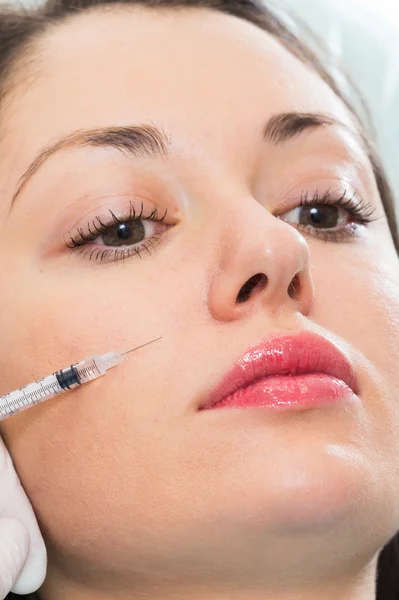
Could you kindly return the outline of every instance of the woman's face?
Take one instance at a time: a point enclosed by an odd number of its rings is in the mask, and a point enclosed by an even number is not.
[[[144,590],[161,583],[163,595],[178,582],[191,588],[223,580],[277,587],[338,573],[365,565],[399,528],[399,343],[399,289],[398,260],[368,159],[346,108],[321,79],[261,30],[239,19],[204,10],[167,11],[115,9],[81,15],[45,33],[21,69],[3,114],[0,261],[0,369],[2,394],[93,354],[133,348],[162,335],[162,339],[130,354],[127,361],[101,378],[4,421],[1,428],[26,491],[36,511],[50,554],[50,574],[56,571],[104,591],[116,583]],[[247,348],[273,333],[298,333],[304,329],[319,333],[335,343],[351,361],[359,382],[359,402],[299,412],[273,413],[266,410],[197,410],[209,393]],[[325,213],[320,225],[300,225],[300,200],[330,191],[335,198],[345,195],[373,208],[376,221],[363,226],[343,208]],[[315,126],[278,143],[263,136],[266,123],[275,115],[288,112],[325,113],[344,124]],[[115,225],[95,239],[71,249],[115,217],[126,220],[132,208],[143,217],[129,228]],[[237,296],[248,279],[260,272],[268,276],[267,284],[239,303]],[[287,292],[294,275],[300,281],[295,294]],[[156,208],[160,223],[147,219]],[[25,173],[23,184],[11,208],[12,199]],[[157,127],[163,139],[151,140]]]

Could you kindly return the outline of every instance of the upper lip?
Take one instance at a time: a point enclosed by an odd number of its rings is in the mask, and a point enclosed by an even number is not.
[[[309,331],[303,331],[294,336],[290,335],[272,334],[263,341],[249,348],[238,360],[207,398],[200,409],[208,409],[239,389],[246,387],[265,377],[276,375],[296,375],[308,373],[323,373],[342,380],[357,394],[357,380],[350,362],[345,356],[333,343],[322,336]]]

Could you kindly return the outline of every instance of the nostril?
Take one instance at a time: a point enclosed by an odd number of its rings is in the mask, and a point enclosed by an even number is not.
[[[268,278],[265,274],[259,273],[250,278],[242,287],[239,293],[237,298],[237,302],[241,303],[246,301],[254,290],[257,289],[263,290],[268,282]]]
[[[295,275],[295,276],[292,280],[288,288],[288,294],[291,298],[295,299],[299,296],[301,286],[300,282],[299,273]]]

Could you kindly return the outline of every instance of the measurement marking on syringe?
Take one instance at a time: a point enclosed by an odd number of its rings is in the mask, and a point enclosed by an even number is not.
[[[100,376],[101,374],[101,373],[95,364],[93,364],[86,367],[80,368],[79,371],[78,370],[80,376],[87,377],[91,375],[91,373],[97,372]]]
[[[15,400],[8,402],[7,400],[7,405],[10,406],[14,407],[12,408],[17,408],[16,404],[15,403],[16,401]],[[2,409],[6,408],[6,405],[4,405],[1,407]]]

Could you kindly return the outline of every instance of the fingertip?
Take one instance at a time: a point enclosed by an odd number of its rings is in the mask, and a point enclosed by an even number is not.
[[[45,580],[47,569],[47,554],[45,544],[41,537],[39,540],[35,540],[34,548],[31,544],[29,556],[25,564],[11,590],[13,593],[23,595],[32,593],[38,590]]]
[[[28,531],[22,523],[15,519],[9,518],[0,519],[0,589],[2,594],[7,594],[15,583],[21,572],[28,557],[30,544]]]

